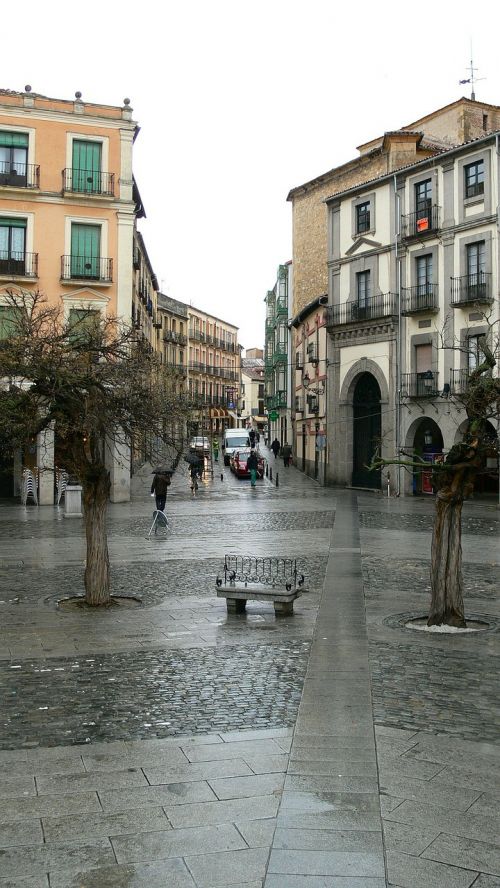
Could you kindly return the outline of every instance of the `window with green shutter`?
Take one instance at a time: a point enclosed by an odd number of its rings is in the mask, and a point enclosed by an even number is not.
[[[19,310],[11,306],[0,306],[0,340],[4,340],[12,336],[16,329],[17,323],[17,319],[19,316]]]
[[[68,323],[68,331],[69,339],[74,343],[83,343],[87,337],[92,337],[96,332],[99,326],[100,316],[100,311],[95,309],[70,309]]]
[[[26,185],[27,175],[28,134],[8,131],[0,131],[0,185],[16,185],[21,186]]]
[[[102,191],[101,184],[101,176],[102,144],[98,142],[78,140],[73,140],[72,167],[72,191],[91,193],[99,193]]]
[[[71,227],[71,277],[76,278],[87,278],[97,280],[100,278],[100,248],[101,226],[73,223]]]
[[[10,217],[0,218],[0,274],[24,274],[26,256],[25,252],[26,232],[26,227],[27,223],[26,219]]]

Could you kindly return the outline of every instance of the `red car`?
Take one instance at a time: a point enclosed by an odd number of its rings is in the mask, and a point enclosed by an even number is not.
[[[230,458],[230,467],[236,476],[242,478],[246,478],[250,477],[250,472],[247,468],[247,460],[251,452],[250,448],[242,448],[242,449],[234,451]],[[263,479],[265,467],[264,458],[256,451],[258,462],[257,477]]]

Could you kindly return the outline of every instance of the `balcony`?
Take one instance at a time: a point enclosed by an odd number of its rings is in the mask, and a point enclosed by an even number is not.
[[[464,394],[467,389],[469,380],[470,373],[469,369],[450,370],[450,395],[459,395]]]
[[[40,168],[38,165],[28,164],[18,164],[16,165],[9,161],[0,161],[0,186],[15,188],[39,189]]]
[[[424,372],[402,374],[401,395],[404,398],[416,399],[429,398],[434,398],[440,395],[438,384],[438,373],[429,370]]]
[[[77,280],[92,281],[96,283],[108,284],[112,283],[113,260],[109,258],[88,257],[75,255],[66,255],[61,257],[61,281],[73,281]]]
[[[189,334],[191,339],[198,341],[204,342],[205,340],[205,334],[198,329],[192,329]]]
[[[76,193],[80,195],[92,197],[96,196],[109,197],[111,198],[115,196],[114,184],[115,174],[92,170],[84,170],[69,168],[65,168],[62,172],[63,187],[63,192]]]
[[[421,238],[434,233],[439,229],[440,207],[435,205],[429,205],[427,208],[418,210],[402,217],[402,229],[401,234],[403,239]]]
[[[281,343],[276,346],[273,356],[273,365],[287,363],[287,358],[288,360],[286,345],[283,343]]]
[[[459,307],[476,304],[487,304],[492,303],[493,299],[491,292],[492,288],[491,283],[492,273],[479,272],[474,274],[464,275],[459,277],[451,278],[451,303],[453,307]]]
[[[36,279],[38,276],[38,253],[9,252],[0,250],[0,276],[12,278],[17,277]]]
[[[352,300],[348,302],[326,307],[326,325],[330,328],[361,322],[381,319],[398,315],[398,302],[397,295],[392,293],[386,293],[367,298],[362,304]]]
[[[193,361],[190,366],[190,368],[193,372],[204,373],[205,373],[207,369],[207,365],[203,362],[197,361]]]
[[[406,288],[402,288],[401,314],[406,316],[423,312],[428,313],[438,311],[438,286],[435,284],[428,283]]]
[[[276,301],[276,312],[277,316],[281,316],[287,317],[288,313],[288,306],[286,297],[278,297]]]

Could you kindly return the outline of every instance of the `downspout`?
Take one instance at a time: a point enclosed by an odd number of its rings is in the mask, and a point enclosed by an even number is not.
[[[500,163],[498,159],[500,159],[500,134],[497,132],[495,136],[495,140],[497,160],[497,241],[497,248],[496,252],[497,258],[497,288],[500,277],[499,258],[500,260],[500,183],[499,179],[500,171]],[[500,453],[498,457],[499,483],[499,487],[497,508],[500,509]],[[497,416],[497,435],[500,440],[500,418]]]
[[[402,352],[402,325],[401,302],[401,272],[400,261],[398,258],[398,242],[400,221],[401,217],[400,210],[400,197],[397,190],[397,177],[395,172],[393,180],[394,184],[395,206],[394,250],[395,260],[398,318],[396,352],[396,380],[395,403],[396,437],[396,458],[399,459],[401,447],[401,374]],[[401,466],[397,465],[396,470],[396,496],[399,497],[401,493]]]

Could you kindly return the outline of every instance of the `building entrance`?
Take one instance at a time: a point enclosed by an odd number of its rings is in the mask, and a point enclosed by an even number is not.
[[[352,483],[353,487],[365,487],[375,489],[379,489],[381,485],[381,471],[370,471],[366,468],[370,463],[380,442],[381,428],[381,408],[380,404],[381,396],[380,388],[373,374],[366,372],[359,377],[354,390],[353,401],[353,462]]]

